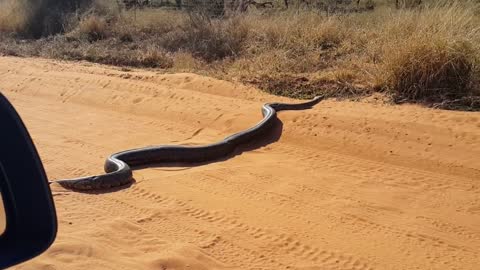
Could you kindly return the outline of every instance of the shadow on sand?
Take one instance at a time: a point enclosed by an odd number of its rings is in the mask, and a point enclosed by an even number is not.
[[[233,152],[229,154],[222,158],[217,159],[205,162],[193,163],[166,163],[152,164],[145,166],[140,166],[133,168],[134,171],[143,169],[152,168],[163,168],[188,167],[183,170],[186,170],[195,167],[207,165],[213,163],[222,162],[233,158],[246,152],[262,148],[279,140],[281,136],[283,129],[283,123],[277,118],[276,118],[272,127],[268,132],[261,135],[260,138],[254,138],[252,142],[237,146]],[[90,194],[94,195],[111,193],[126,189],[138,182],[134,178],[133,181],[129,184],[113,188],[102,190],[94,190],[90,191],[74,190],[78,193]]]

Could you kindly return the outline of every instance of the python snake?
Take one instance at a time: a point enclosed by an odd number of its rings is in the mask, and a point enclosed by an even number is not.
[[[320,102],[324,98],[319,96],[307,102],[298,104],[276,103],[265,103],[262,108],[263,119],[256,125],[248,129],[229,136],[218,142],[202,146],[161,145],[128,150],[116,153],[107,158],[104,165],[105,174],[78,178],[52,181],[51,183],[57,183],[65,188],[75,190],[86,191],[106,189],[127,185],[133,183],[133,178],[132,169],[163,163],[196,163],[217,160],[230,154],[234,151],[236,147],[259,137],[268,132],[277,118],[276,112],[284,110],[302,110],[307,109]]]

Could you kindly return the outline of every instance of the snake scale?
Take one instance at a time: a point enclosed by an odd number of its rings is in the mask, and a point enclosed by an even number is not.
[[[284,110],[302,110],[310,108],[321,101],[324,97],[316,97],[308,102],[296,104],[278,103],[267,103],[262,106],[263,119],[256,125],[248,129],[229,136],[218,142],[202,146],[159,145],[128,150],[112,154],[105,162],[104,166],[105,174],[78,178],[53,181],[68,189],[84,191],[107,189],[130,184],[133,182],[133,178],[132,169],[163,163],[197,163],[217,160],[227,156],[233,152],[237,146],[259,138],[270,130],[277,118],[276,112]]]

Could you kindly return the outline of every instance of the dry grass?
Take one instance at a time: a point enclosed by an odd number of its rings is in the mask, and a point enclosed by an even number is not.
[[[98,0],[64,0],[60,1],[54,0],[0,0],[0,26],[1,32],[14,34],[23,38],[38,38],[45,36],[53,35],[64,31],[69,18],[79,12],[83,12],[90,7],[92,2]]]
[[[395,93],[398,98],[413,100],[455,98],[464,95],[472,89],[476,62],[477,62],[476,56],[471,43],[459,41],[454,41],[437,37],[430,37],[426,36],[407,41],[404,45],[385,57],[384,70],[386,74],[385,81],[385,87]]]
[[[0,2],[0,32],[14,33],[18,33],[22,31],[26,27],[28,14],[28,9],[24,6],[22,1],[10,0],[4,0]]]
[[[80,21],[78,27],[78,34],[84,37],[90,41],[95,41],[106,38],[109,30],[107,23],[105,19],[94,15],[85,18]]]
[[[397,99],[402,100],[434,102],[439,102],[446,99],[456,99],[461,97],[478,93],[478,81],[480,73],[480,18],[475,13],[475,8],[469,9],[457,2],[447,6],[438,4],[420,11],[401,12],[382,29],[378,38],[370,44],[376,44],[369,50],[382,52],[381,61],[377,68],[378,82],[385,90],[393,93]]]
[[[336,97],[349,97],[363,95],[378,91],[384,92],[392,96],[393,100],[420,102],[438,107],[459,100],[478,107],[480,72],[480,6],[472,1],[434,3],[423,7],[397,10],[379,0],[374,11],[333,15],[311,10],[297,10],[277,11],[265,14],[254,10],[245,14],[221,19],[175,11],[151,9],[121,12],[112,0],[96,0],[93,5],[82,13],[71,14],[63,35],[22,42],[14,38],[4,38],[0,45],[0,53],[7,54],[82,60],[118,65],[153,67],[209,74],[218,77],[252,83],[267,91],[277,94],[305,98],[320,94]],[[0,13],[0,32],[20,32],[22,27],[21,13],[15,11],[7,16],[18,16],[17,21],[4,19],[7,15]]]
[[[166,33],[159,43],[163,47],[172,52],[185,51],[190,53],[194,56],[210,62],[240,55],[247,40],[249,29],[244,24],[242,20],[236,18],[223,20],[212,20],[201,15],[194,15],[192,14],[185,24],[180,26],[172,31]]]

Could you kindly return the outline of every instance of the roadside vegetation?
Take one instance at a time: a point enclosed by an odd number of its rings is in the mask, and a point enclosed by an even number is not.
[[[211,6],[203,4],[199,9],[191,8],[195,3],[178,10],[175,2],[168,6],[125,9],[125,1],[107,0],[72,0],[58,1],[0,0],[0,55],[40,57],[70,60],[82,60],[119,66],[163,69],[167,72],[193,72],[251,84],[274,94],[300,98],[307,98],[321,94],[326,96],[355,98],[381,91],[394,102],[413,102],[446,109],[480,110],[480,3],[476,1],[400,1],[401,6],[393,0],[349,1],[330,1],[326,0],[290,2],[287,9],[283,0],[264,7],[253,1],[246,2],[244,10],[219,9],[218,1]]]

